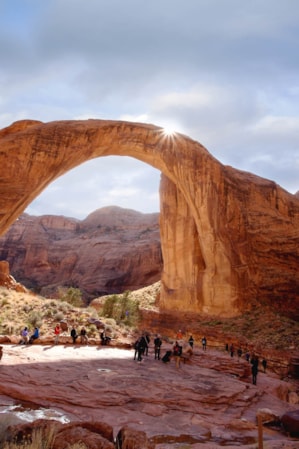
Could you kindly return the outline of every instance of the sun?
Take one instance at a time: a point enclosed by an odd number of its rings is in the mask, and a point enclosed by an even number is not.
[[[167,126],[163,128],[163,134],[165,134],[167,136],[171,136],[175,134],[175,132],[176,132],[174,127],[170,126]]]
[[[164,129],[162,131],[164,136],[167,137],[174,137],[174,136],[176,133],[176,131],[174,127],[170,125],[168,125],[162,128]]]

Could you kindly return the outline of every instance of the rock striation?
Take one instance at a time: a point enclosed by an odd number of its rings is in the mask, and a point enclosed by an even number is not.
[[[57,288],[62,286],[79,288],[84,294],[84,298],[88,300],[97,296],[118,293],[128,290],[132,291],[153,283],[161,278],[162,264],[159,225],[159,214],[146,214],[117,207],[105,207],[95,211],[82,221],[61,216],[45,216],[37,217],[23,214],[19,217],[4,236],[0,237],[0,260],[8,262],[12,275],[28,288],[34,289],[45,296],[51,297],[57,292]]]
[[[256,302],[269,305],[281,313],[288,313],[299,319],[299,199],[271,181],[221,164],[199,143],[183,135],[166,136],[161,128],[151,125],[117,121],[87,120],[83,121],[61,121],[46,123],[31,121],[17,122],[0,131],[0,163],[2,174],[0,182],[0,233],[4,233],[39,193],[55,179],[83,162],[97,157],[113,155],[131,156],[151,165],[162,172],[160,193],[161,203],[160,223],[163,264],[160,305],[163,310],[185,311],[227,316],[234,316],[254,306]]]
[[[178,369],[173,359],[168,364],[154,358],[152,342],[148,354],[141,363],[133,360],[134,350],[122,350],[115,348],[65,345],[35,346],[6,345],[1,363],[1,381],[0,385],[1,405],[7,396],[17,404],[29,402],[42,409],[59,411],[71,423],[58,427],[57,449],[66,447],[58,445],[63,440],[73,444],[80,438],[89,443],[91,448],[104,447],[102,437],[111,442],[111,433],[123,443],[123,448],[148,448],[201,447],[212,449],[237,446],[250,449],[257,447],[258,435],[257,414],[268,409],[263,421],[271,416],[280,418],[287,413],[297,411],[298,407],[282,400],[276,395],[280,385],[289,389],[289,383],[282,381],[272,374],[259,373],[257,385],[252,385],[249,363],[243,358],[239,360],[220,351],[202,351],[196,342],[192,362],[182,363]],[[267,448],[299,448],[299,441],[291,441],[281,428],[269,429],[264,425],[263,433]],[[163,355],[171,346],[168,342],[162,341]]]

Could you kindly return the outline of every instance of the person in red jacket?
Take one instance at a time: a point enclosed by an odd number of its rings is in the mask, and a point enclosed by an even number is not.
[[[54,344],[57,345],[59,341],[59,337],[61,330],[60,326],[61,325],[57,324],[54,330],[55,340],[54,339]]]

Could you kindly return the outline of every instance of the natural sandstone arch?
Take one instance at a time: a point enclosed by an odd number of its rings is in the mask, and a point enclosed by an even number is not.
[[[256,300],[272,303],[282,310],[287,300],[294,310],[298,310],[299,294],[299,258],[298,254],[299,232],[299,201],[295,196],[288,193],[273,182],[221,165],[202,145],[180,134],[167,138],[160,128],[151,125],[114,121],[88,120],[84,121],[64,121],[45,123],[33,121],[20,121],[0,131],[0,162],[1,166],[0,197],[0,233],[4,233],[9,226],[41,191],[55,179],[83,162],[101,156],[116,155],[131,156],[153,166],[163,173],[160,191],[161,205],[161,239],[164,262],[162,277],[161,307],[165,310],[204,312],[220,315],[234,315],[248,307]]]

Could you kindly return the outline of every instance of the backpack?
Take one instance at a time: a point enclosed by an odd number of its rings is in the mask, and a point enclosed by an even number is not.
[[[178,345],[176,346],[175,346],[173,350],[173,354],[176,356],[181,356],[182,354],[182,346]]]

